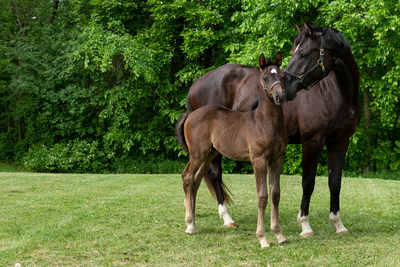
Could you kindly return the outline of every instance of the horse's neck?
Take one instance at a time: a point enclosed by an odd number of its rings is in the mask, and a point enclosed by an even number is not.
[[[333,70],[335,73],[342,86],[342,94],[346,101],[358,107],[359,103],[358,95],[359,85],[359,73],[357,65],[351,52],[348,53],[335,58],[333,64]]]

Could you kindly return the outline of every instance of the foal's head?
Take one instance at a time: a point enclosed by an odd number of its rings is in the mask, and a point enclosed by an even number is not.
[[[282,105],[286,100],[286,95],[281,79],[280,71],[279,69],[282,63],[282,56],[278,52],[274,63],[271,59],[266,60],[264,54],[261,54],[259,60],[259,67],[261,74],[260,78],[260,82],[268,97],[273,100],[276,105]]]

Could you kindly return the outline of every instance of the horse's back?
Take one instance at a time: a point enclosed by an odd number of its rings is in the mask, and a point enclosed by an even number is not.
[[[254,67],[236,64],[227,64],[207,73],[194,82],[189,91],[187,102],[187,109],[191,111],[206,105],[214,104],[218,104],[231,109],[243,111],[252,109],[251,108],[257,100],[257,84],[259,73],[258,67]]]

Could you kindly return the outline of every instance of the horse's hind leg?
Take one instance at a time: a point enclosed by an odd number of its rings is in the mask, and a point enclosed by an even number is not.
[[[336,229],[336,234],[349,234],[348,230],[344,226],[340,217],[340,199],[339,199],[341,187],[341,183],[342,169],[344,161],[348,146],[348,139],[339,143],[329,144],[327,145],[328,159],[328,170],[330,194],[330,222]]]
[[[280,191],[280,173],[282,165],[282,157],[280,157],[274,162],[269,165],[268,170],[269,184],[270,188],[271,208],[271,230],[277,238],[279,244],[286,244],[288,243],[286,239],[282,234],[280,229],[279,218],[279,213]]]
[[[222,156],[223,155],[219,154],[211,161],[209,170],[205,173],[204,178],[211,193],[216,197],[218,204],[218,210],[220,218],[224,220],[224,226],[230,227],[234,227],[235,225],[234,221],[233,221],[228,212],[227,205],[226,206],[225,196],[228,196],[224,189],[222,185],[222,170],[221,166],[222,162]]]

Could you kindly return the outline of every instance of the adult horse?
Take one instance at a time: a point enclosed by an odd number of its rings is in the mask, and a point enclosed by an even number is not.
[[[359,74],[358,67],[352,54],[350,46],[343,36],[335,29],[305,24],[303,28],[296,25],[298,33],[292,50],[293,54],[283,78],[284,85],[288,100],[296,99],[283,105],[284,121],[289,137],[289,143],[296,144],[301,143],[303,148],[302,153],[302,179],[303,195],[299,213],[297,219],[302,228],[301,237],[313,236],[313,232],[309,224],[309,206],[315,183],[316,170],[322,149],[326,145],[328,156],[328,168],[330,195],[330,221],[335,227],[337,233],[348,233],[341,220],[339,203],[342,169],[350,138],[354,133],[359,123],[361,114],[358,100],[359,80]],[[196,81],[189,90],[187,101],[187,113],[209,104],[219,104],[235,110],[244,111],[249,110],[257,100],[256,88],[259,79],[256,67],[227,64],[207,73]],[[229,215],[225,203],[230,201],[227,190],[222,181],[221,156],[217,156],[211,163],[209,171],[205,174],[204,179],[211,193],[216,196],[219,206],[219,214],[224,220],[224,225],[231,226],[235,224]],[[301,90],[302,89],[309,89],[308,92]]]
[[[235,160],[251,161],[254,171],[257,189],[258,217],[256,234],[262,247],[270,247],[265,236],[264,216],[268,198],[266,176],[268,172],[271,200],[271,229],[280,244],[286,244],[287,242],[280,230],[278,211],[280,196],[280,172],[282,164],[282,157],[288,141],[287,133],[285,131],[281,104],[287,99],[284,91],[279,70],[282,60],[281,55],[278,53],[274,64],[271,60],[267,61],[262,53],[259,60],[260,75],[258,88],[259,102],[257,108],[251,111],[245,112],[234,111],[220,105],[206,105],[190,113],[184,112],[177,123],[182,126],[183,130],[177,133],[177,138],[182,147],[190,154],[190,159],[182,174],[183,186],[185,193],[185,202],[186,210],[185,221],[187,225],[186,233],[191,234],[199,233],[195,224],[195,206],[197,190],[204,174],[207,170],[212,159],[219,153]]]

